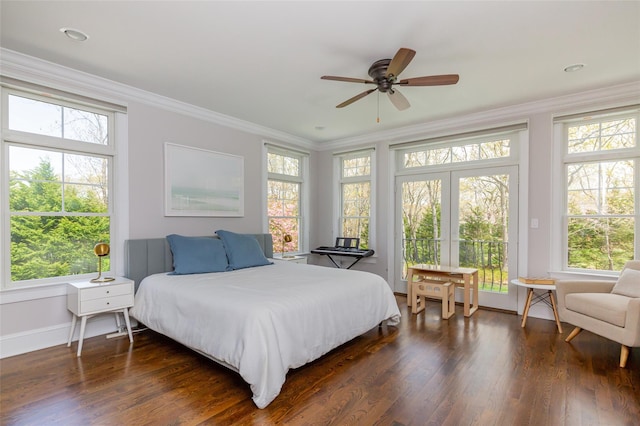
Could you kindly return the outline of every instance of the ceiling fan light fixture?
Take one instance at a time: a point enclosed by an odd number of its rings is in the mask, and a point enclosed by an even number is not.
[[[84,42],[84,41],[88,40],[89,36],[84,32],[80,30],[71,28],[63,27],[64,28],[60,28],[60,31],[66,35],[66,36],[72,40],[80,42]]]

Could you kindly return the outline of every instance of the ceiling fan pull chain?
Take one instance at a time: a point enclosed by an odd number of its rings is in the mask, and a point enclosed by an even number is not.
[[[378,90],[377,97],[377,118],[376,122],[379,123],[380,123],[380,116],[379,118],[380,112],[380,93]]]

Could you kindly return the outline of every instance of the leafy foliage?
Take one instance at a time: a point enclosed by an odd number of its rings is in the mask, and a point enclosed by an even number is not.
[[[89,273],[97,271],[97,261],[92,248],[98,242],[109,242],[110,218],[104,215],[94,215],[90,213],[107,211],[106,202],[93,191],[81,192],[77,185],[63,185],[61,176],[56,175],[52,166],[48,160],[42,160],[36,168],[20,174],[11,173],[10,184],[11,275],[12,281],[17,281]],[[109,269],[108,258],[103,261],[103,269]],[[82,213],[69,213],[69,210]]]
[[[370,204],[371,196],[370,192],[371,186],[369,181],[364,182],[346,183],[342,184],[342,232],[340,236],[360,238],[360,248],[365,249],[369,248],[369,232]]]

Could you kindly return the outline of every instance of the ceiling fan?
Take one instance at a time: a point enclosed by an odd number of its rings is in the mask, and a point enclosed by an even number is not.
[[[378,86],[363,92],[347,100],[336,106],[336,108],[343,108],[377,90],[384,93],[386,92],[394,106],[401,111],[407,109],[410,105],[407,99],[398,90],[393,88],[394,85],[409,86],[426,86],[447,85],[456,84],[459,80],[459,74],[454,74],[427,76],[398,80],[399,74],[409,65],[416,53],[415,51],[407,48],[400,48],[392,59],[384,59],[374,62],[369,69],[368,73],[372,80],[345,77],[331,76],[322,76],[321,79],[348,82],[371,84]]]

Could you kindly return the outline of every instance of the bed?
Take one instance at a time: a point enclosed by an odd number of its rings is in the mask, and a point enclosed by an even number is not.
[[[136,293],[132,316],[151,329],[167,336],[237,372],[250,386],[256,406],[263,409],[279,395],[289,369],[301,367],[384,322],[393,326],[399,322],[400,313],[394,296],[385,280],[375,274],[354,270],[347,270],[269,259],[273,254],[270,234],[244,235],[256,241],[267,263],[257,266],[232,268],[231,256],[226,271],[173,275],[172,251],[166,239],[130,240],[126,242],[127,276],[136,282]],[[247,259],[243,252],[241,258],[234,256],[242,262]],[[233,255],[226,246],[227,256]]]

